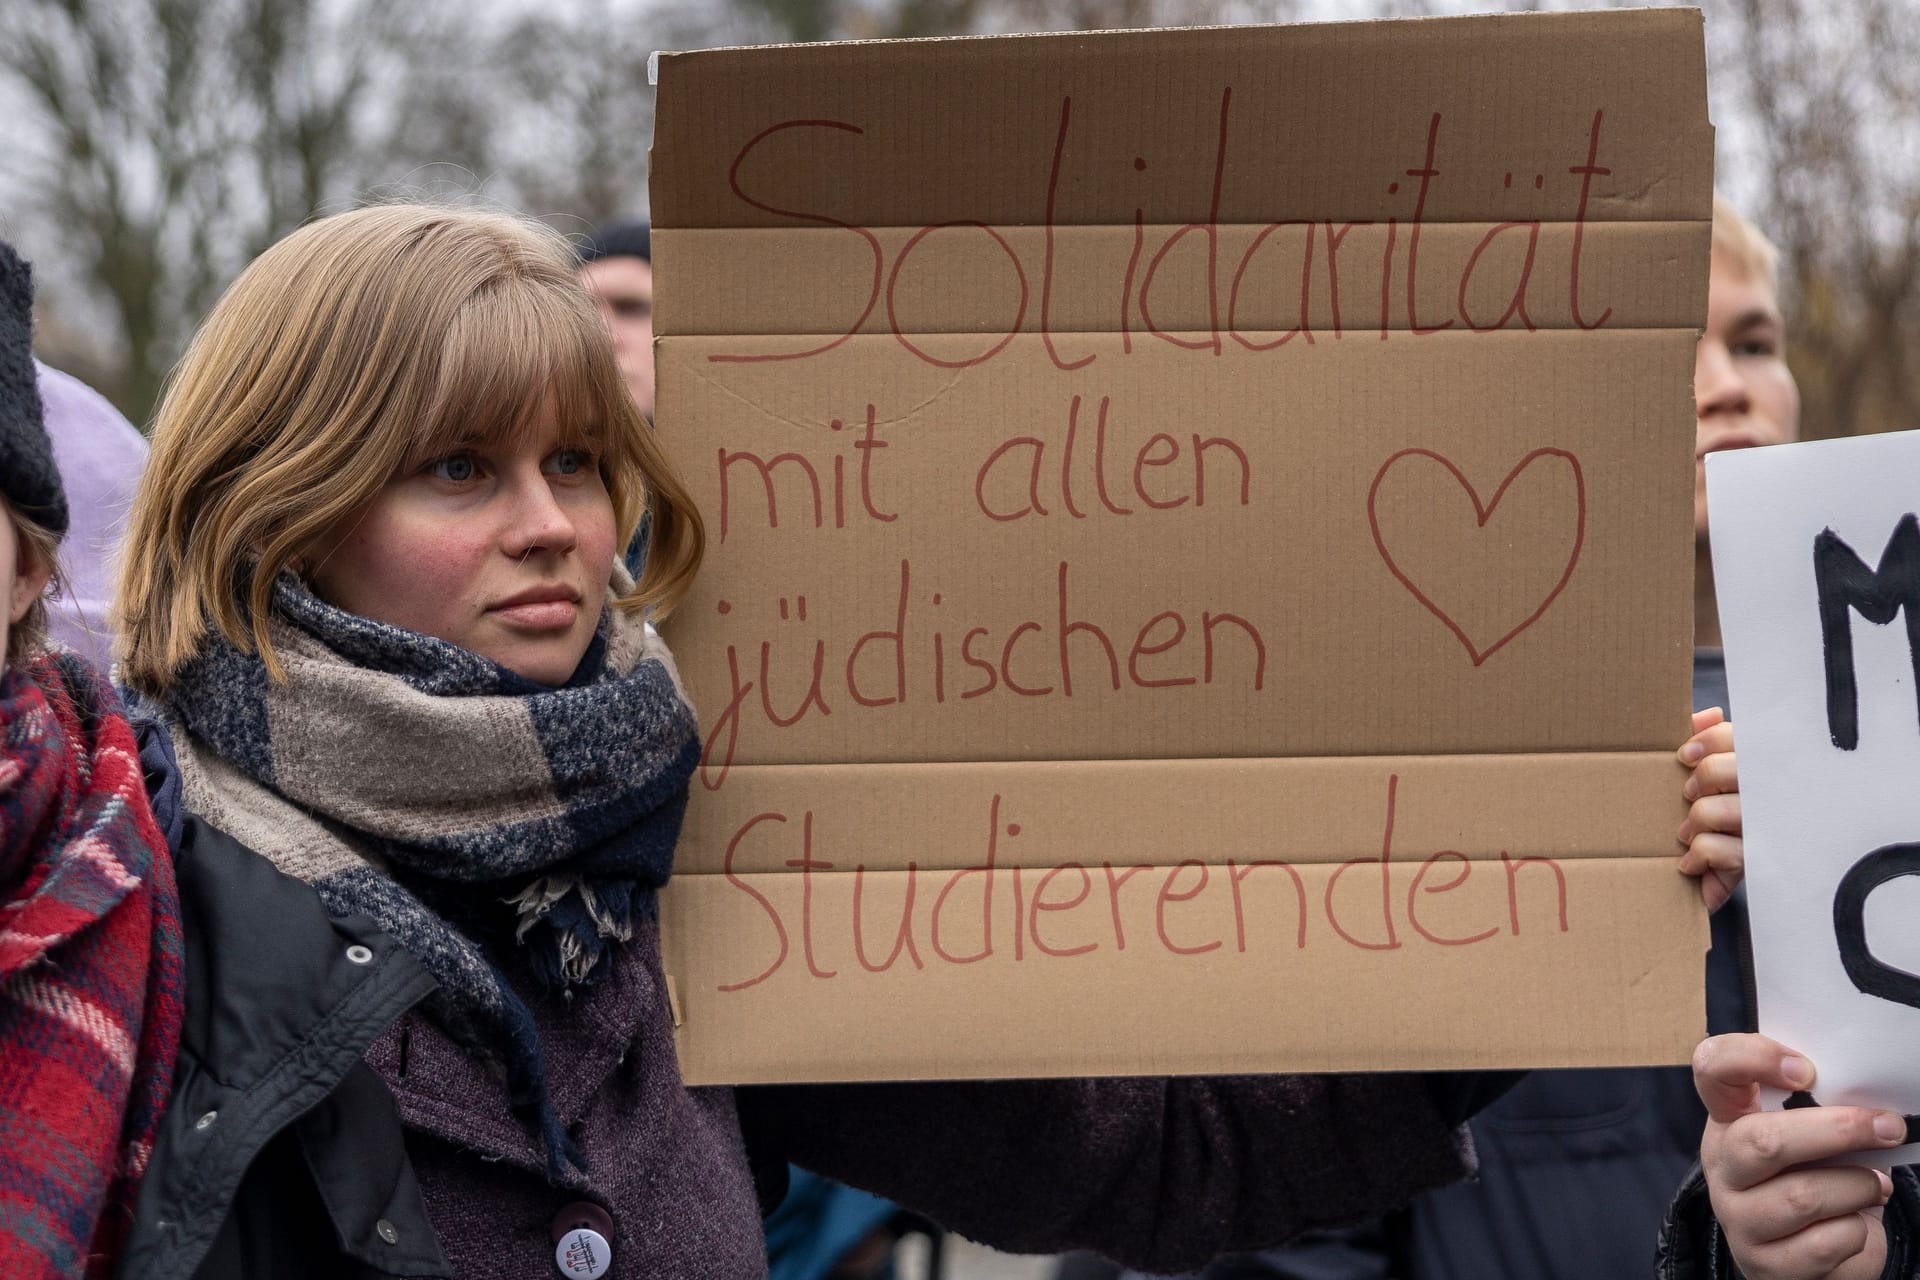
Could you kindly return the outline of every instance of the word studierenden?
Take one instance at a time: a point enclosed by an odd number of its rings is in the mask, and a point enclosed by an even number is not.
[[[915,358],[938,367],[966,369],[996,358],[1022,330],[1031,308],[1038,307],[1038,330],[1053,367],[1070,372],[1098,360],[1098,353],[1063,354],[1059,347],[1071,339],[1052,330],[1051,304],[1057,267],[1054,245],[1062,165],[1072,127],[1072,98],[1062,99],[1051,169],[1045,176],[1045,245],[1036,303],[1027,265],[1006,238],[983,221],[958,219],[921,227],[888,262],[885,247],[870,229],[817,210],[785,207],[778,193],[749,190],[740,173],[758,149],[789,130],[826,130],[864,137],[866,129],[850,121],[802,118],[766,127],[743,146],[729,169],[733,196],[757,211],[841,230],[862,239],[872,258],[871,280],[848,279],[844,297],[821,299],[822,314],[845,314],[846,328],[790,351],[710,353],[710,363],[751,363],[809,359],[830,352],[861,331],[883,300],[893,338]],[[1145,207],[1135,208],[1132,253],[1109,286],[1117,302],[1111,330],[1122,336],[1122,355],[1132,353],[1134,328],[1174,347],[1220,356],[1227,338],[1249,353],[1275,352],[1299,336],[1308,347],[1316,341],[1309,317],[1317,298],[1330,310],[1332,339],[1345,337],[1340,311],[1342,247],[1358,228],[1380,230],[1372,220],[1296,219],[1265,224],[1234,264],[1220,253],[1218,215],[1232,148],[1232,87],[1222,90],[1208,220],[1177,226],[1148,254]],[[1429,195],[1446,173],[1440,166],[1444,113],[1431,113],[1421,163],[1396,172],[1384,190],[1411,203],[1407,218],[1386,218],[1379,261],[1379,339],[1398,333],[1421,337],[1450,330],[1482,334],[1511,329],[1536,330],[1527,299],[1540,259],[1541,217],[1515,218],[1492,224],[1463,263],[1457,280],[1422,280],[1419,254]],[[984,350],[958,359],[937,356],[916,344],[899,320],[898,294],[914,250],[933,232],[963,229],[983,236],[983,252],[1003,254],[1013,270],[1007,275],[1009,324],[983,336]],[[1581,299],[1581,275],[1593,178],[1613,172],[1600,163],[1604,110],[1593,111],[1583,161],[1565,167],[1569,205],[1555,221],[1573,224],[1569,254],[1551,268],[1563,273],[1573,325],[1588,331],[1605,325],[1613,310]],[[1208,328],[1198,333],[1168,332],[1152,320],[1151,289],[1169,254],[1191,235],[1205,246]],[[1243,287],[1271,274],[1268,260],[1279,254],[1298,254],[1299,323],[1277,336],[1252,337],[1238,326]],[[1474,314],[1468,295],[1490,293],[1507,300],[1498,314]],[[1482,270],[1511,273],[1491,292],[1474,278]],[[1503,238],[1521,238],[1523,250],[1488,254]],[[1547,174],[1531,174],[1533,191],[1545,191]],[[1403,238],[1405,266],[1399,281],[1394,278]],[[1507,172],[1502,187],[1511,193],[1514,174]],[[1427,284],[1427,309],[1420,305],[1421,284]],[[1145,157],[1135,157],[1133,167],[1145,171]],[[1233,158],[1235,171],[1249,162]]]
[[[1334,865],[1323,888],[1311,888],[1295,864],[1277,858],[1215,863],[1189,858],[1168,865],[1064,862],[1049,866],[1001,865],[1001,852],[1023,835],[1013,799],[996,793],[985,801],[987,825],[982,861],[958,870],[921,873],[916,862],[889,876],[905,890],[885,893],[889,905],[869,915],[866,865],[848,867],[832,858],[832,815],[767,811],[748,816],[733,833],[725,854],[724,879],[761,913],[760,941],[742,942],[742,976],[716,984],[722,994],[752,989],[793,965],[812,980],[976,964],[997,957],[1015,963],[1068,961],[1104,952],[1144,951],[1179,957],[1305,951],[1317,941],[1358,952],[1396,951],[1408,946],[1468,947],[1534,932],[1569,933],[1568,878],[1553,858],[1508,854],[1477,862],[1454,850],[1438,851],[1415,863],[1396,861],[1393,841],[1398,775],[1388,776],[1381,854]],[[1470,926],[1453,910],[1440,922],[1435,897],[1456,895],[1469,906]],[[1275,914],[1265,894],[1276,882],[1291,909]],[[780,874],[741,873],[750,862]],[[1140,927],[1141,911],[1150,903],[1151,929]]]

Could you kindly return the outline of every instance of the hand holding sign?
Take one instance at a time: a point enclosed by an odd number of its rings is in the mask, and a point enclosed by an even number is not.
[[[1724,1035],[1703,1042],[1694,1059],[1695,1086],[1710,1115],[1701,1146],[1701,1162],[1717,1217],[1740,1272],[1751,1280],[1874,1280],[1884,1268],[1888,1239],[1875,1211],[1892,1193],[1891,1179],[1877,1168],[1807,1166],[1854,1152],[1879,1152],[1903,1144],[1908,1126],[1900,1115],[1856,1106],[1763,1111],[1760,1090],[1806,1091],[1814,1082],[1813,1066],[1778,1043],[1758,1035]]]
[[[1718,909],[1730,898],[1745,872],[1740,801],[1731,727],[1718,708],[1695,713],[1693,720],[1694,735],[1679,750],[1679,760],[1692,770],[1682,792],[1691,807],[1677,837],[1686,850],[1680,861],[1681,872],[1700,878],[1702,897],[1710,912]]]

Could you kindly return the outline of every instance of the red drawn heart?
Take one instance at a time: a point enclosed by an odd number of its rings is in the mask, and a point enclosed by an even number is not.
[[[1529,627],[1543,615],[1566,586],[1576,568],[1584,540],[1585,504],[1584,478],[1578,459],[1570,452],[1556,448],[1539,448],[1527,454],[1505,476],[1489,502],[1483,504],[1475,487],[1450,459],[1432,450],[1411,447],[1391,455],[1376,473],[1368,494],[1368,515],[1376,548],[1389,570],[1425,608],[1439,618],[1462,644],[1476,668]],[[1554,585],[1523,620],[1482,651],[1456,622],[1409,577],[1395,561],[1382,538],[1376,502],[1382,482],[1394,465],[1411,456],[1428,458],[1443,465],[1472,500],[1478,528],[1483,528],[1516,478],[1540,457],[1563,458],[1571,468],[1575,484],[1575,535],[1565,568]]]

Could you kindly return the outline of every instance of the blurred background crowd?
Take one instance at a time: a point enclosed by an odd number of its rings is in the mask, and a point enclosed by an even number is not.
[[[137,425],[148,421],[162,378],[213,299],[254,255],[317,213],[343,210],[372,194],[482,195],[581,235],[612,216],[645,214],[652,97],[646,68],[652,51],[750,43],[1117,27],[1362,18],[1566,6],[1462,0],[567,0],[408,0],[3,0],[0,28],[0,226],[38,269],[40,358],[99,388]],[[1704,0],[1720,188],[1781,247],[1781,301],[1793,324],[1792,365],[1804,395],[1806,435],[1842,435],[1920,424],[1920,0]]]

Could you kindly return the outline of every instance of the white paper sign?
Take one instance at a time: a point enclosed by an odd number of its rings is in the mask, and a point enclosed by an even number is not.
[[[1739,762],[1760,1031],[1810,1056],[1819,1071],[1813,1094],[1819,1103],[1873,1105],[1920,1115],[1920,655],[1920,431],[1709,455],[1707,477],[1714,570]],[[1920,1159],[1920,1146],[1907,1146],[1874,1162]]]

